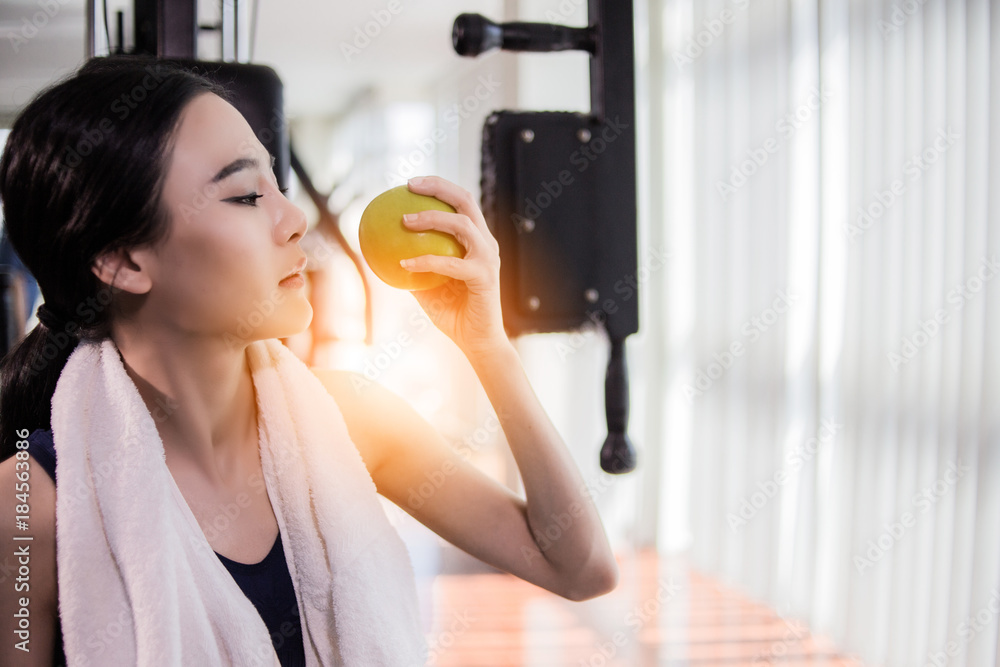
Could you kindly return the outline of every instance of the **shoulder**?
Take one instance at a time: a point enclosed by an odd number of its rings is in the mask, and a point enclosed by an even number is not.
[[[384,426],[392,421],[385,419],[385,410],[400,411],[408,414],[392,416],[401,417],[411,416],[416,414],[406,401],[380,384],[368,379],[361,374],[349,371],[332,369],[310,368],[337,403],[349,424],[352,420],[357,421],[358,417],[382,416],[378,424],[365,424],[370,427]]]
[[[420,418],[410,405],[402,398],[382,385],[354,372],[341,370],[312,368],[313,372],[337,403],[352,435],[355,429],[371,435],[382,434],[398,430],[399,426]]]
[[[0,594],[0,630],[6,636],[13,636],[15,615],[23,598],[29,600],[32,615],[31,628],[32,647],[42,646],[44,650],[32,650],[31,656],[45,656],[53,645],[58,609],[58,589],[56,569],[55,530],[56,493],[55,484],[36,459],[30,455],[20,460],[15,455],[0,463],[0,492],[8,498],[0,504],[0,541],[11,546],[0,559],[1,571],[15,575],[23,564],[28,567],[30,574],[23,578],[6,579]],[[17,521],[26,514],[25,529],[18,529]],[[0,658],[11,643],[5,642]],[[14,537],[31,537],[31,540],[15,540]]]
[[[343,400],[350,401],[361,396],[364,390],[377,385],[360,374],[350,371],[326,368],[310,367],[310,371],[319,379],[324,386],[339,403]]]
[[[0,493],[7,496],[9,501],[0,503],[0,539],[9,544],[18,544],[13,538],[19,536],[31,536],[32,540],[23,542],[29,545],[32,556],[32,571],[40,565],[47,566],[50,559],[54,571],[56,491],[55,483],[35,457],[30,455],[23,460],[14,455],[0,463]],[[26,515],[27,530],[18,530],[16,521]],[[46,583],[39,578],[38,585],[42,586]]]
[[[388,461],[394,457],[407,442],[419,438],[433,429],[407,401],[378,383],[370,380],[356,372],[330,369],[310,368],[336,402],[342,414],[351,437],[362,456],[370,473],[375,479],[378,470]]]
[[[13,502],[0,503],[0,531],[11,537],[20,534],[32,536],[32,549],[54,544],[56,483],[44,469],[42,464],[33,454],[28,455],[26,450],[18,450],[26,456],[12,456],[0,463],[0,493],[12,498]],[[25,514],[24,509],[27,509],[29,531],[16,530],[17,517]],[[18,506],[27,504],[27,508]]]

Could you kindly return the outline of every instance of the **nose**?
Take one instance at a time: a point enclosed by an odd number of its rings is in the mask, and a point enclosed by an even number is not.
[[[277,223],[275,227],[278,243],[285,244],[300,241],[306,232],[308,227],[307,217],[304,211],[289,200],[283,195],[279,194],[281,204]]]

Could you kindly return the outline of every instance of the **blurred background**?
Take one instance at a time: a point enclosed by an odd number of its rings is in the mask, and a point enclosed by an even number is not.
[[[639,237],[637,273],[624,277],[639,293],[640,331],[627,340],[632,405],[629,432],[640,457],[636,472],[615,477],[600,471],[597,454],[606,432],[603,391],[609,344],[600,330],[522,336],[515,342],[535,389],[577,459],[622,565],[620,590],[584,604],[568,602],[478,564],[387,503],[415,561],[436,665],[679,665],[683,664],[1000,665],[1000,286],[1000,46],[1000,6],[987,0],[635,0]],[[451,22],[460,12],[475,11],[494,19],[588,25],[584,0],[225,2],[199,2],[199,22],[206,26],[237,15],[236,33],[200,32],[198,58],[268,64],[282,77],[291,142],[355,250],[359,215],[373,196],[413,175],[439,174],[479,195],[482,121],[496,109],[589,111],[587,53],[454,55]],[[372,339],[365,342],[365,296],[355,266],[319,224],[313,203],[295,180],[290,194],[310,215],[310,289],[317,316],[309,332],[285,342],[312,365],[358,370],[404,396],[480,467],[517,490],[519,476],[484,393],[462,355],[422,317],[412,297],[371,278]],[[85,3],[79,0],[1,0],[0,10],[0,129],[38,90],[81,65],[85,51]],[[31,328],[36,295],[28,281],[15,295]],[[131,2],[107,1],[113,43],[117,10],[131,25]]]

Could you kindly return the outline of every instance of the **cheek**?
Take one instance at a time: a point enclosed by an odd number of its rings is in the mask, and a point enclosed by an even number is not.
[[[174,286],[175,296],[203,309],[217,308],[226,311],[244,307],[243,301],[259,296],[259,291],[268,287],[269,273],[265,244],[252,234],[227,226],[218,225],[209,232],[192,228],[180,233],[164,265]]]

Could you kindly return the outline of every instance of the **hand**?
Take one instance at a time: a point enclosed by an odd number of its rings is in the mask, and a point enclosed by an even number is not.
[[[468,357],[487,353],[509,343],[504,331],[500,303],[499,274],[500,261],[498,244],[490,232],[481,211],[470,193],[449,181],[433,176],[410,179],[408,185],[411,192],[432,196],[454,207],[457,212],[427,211],[404,217],[403,225],[414,231],[436,230],[450,234],[465,248],[465,258],[425,255],[402,261],[403,268],[417,272],[430,271],[453,278],[438,288],[412,292],[418,302],[437,327],[452,339]]]

